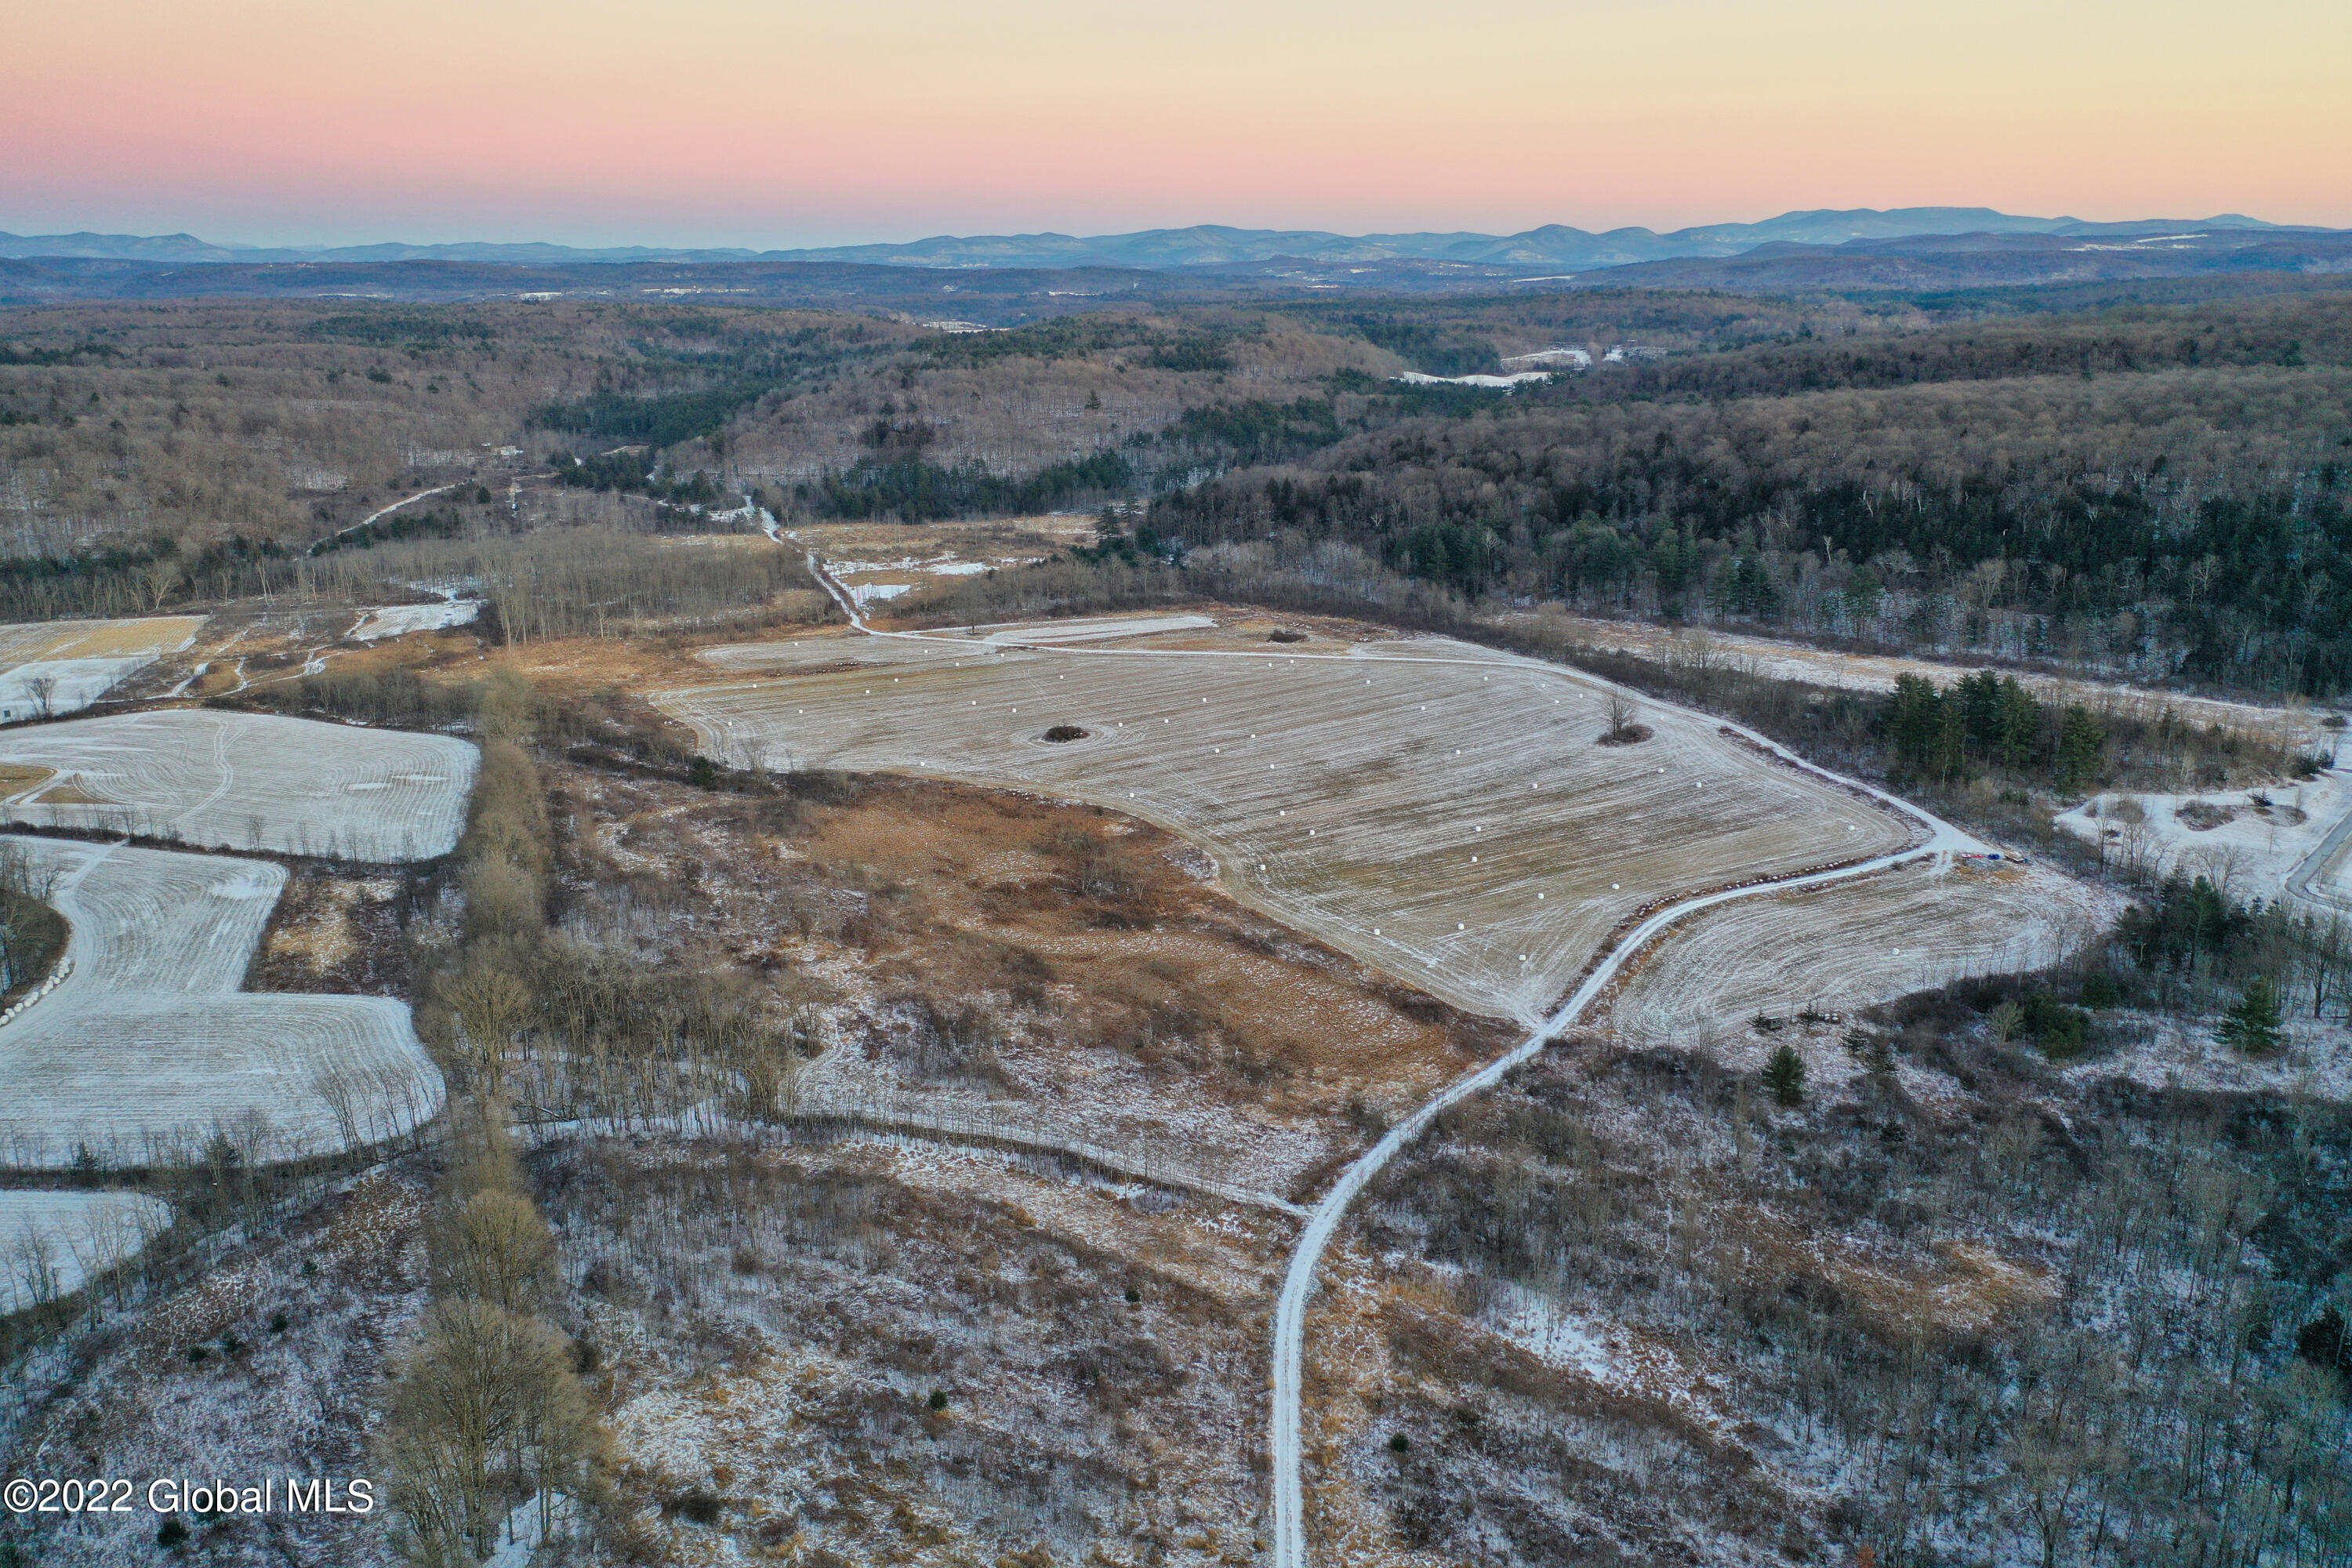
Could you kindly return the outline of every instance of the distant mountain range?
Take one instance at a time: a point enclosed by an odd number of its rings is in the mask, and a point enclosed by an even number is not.
[[[2175,236],[2250,237],[2335,235],[2348,232],[2275,225],[2241,215],[2111,223],[2013,216],[1979,206],[1791,212],[1760,223],[1712,225],[1661,233],[1637,226],[1594,233],[1554,224],[1507,236],[1464,232],[1363,235],[1205,226],[1093,237],[1046,234],[931,238],[905,243],[761,251],[740,248],[574,247],[541,243],[383,244],[337,247],[259,247],[213,244],[185,234],[154,237],[80,234],[22,237],[0,232],[0,258],[132,260],[166,265],[362,264],[425,261],[542,267],[595,263],[840,263],[946,268],[1111,267],[1150,270],[1226,269],[1275,260],[1337,265],[1422,262],[1493,268],[1557,268],[1581,270],[1747,255],[1767,246],[1834,247],[1936,237],[2037,237],[2056,241],[2132,241]]]

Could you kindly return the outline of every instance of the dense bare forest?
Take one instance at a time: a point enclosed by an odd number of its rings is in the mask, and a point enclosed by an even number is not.
[[[441,509],[440,534],[477,536],[557,520],[594,500],[620,527],[665,532],[750,500],[781,517],[931,519],[1151,500],[1144,548],[1165,553],[1281,534],[1357,544],[1391,570],[1465,595],[1768,626],[1865,643],[2077,664],[2118,674],[2325,695],[2352,683],[2344,489],[2352,468],[2352,353],[2343,297],[2322,292],[2008,313],[1628,291],[1538,299],[1100,310],[1004,331],[944,332],[879,316],[652,306],[306,307],[217,305],[21,313],[0,356],[0,595],[25,615],[115,613],[276,588],[319,542],[380,543],[416,505]],[[1401,371],[1480,372],[1542,346],[1563,374],[1510,393],[1394,382]],[[434,495],[362,531],[361,519],[424,490]]]
[[[1210,851],[1125,801],[831,772],[789,706],[766,742],[691,727],[657,701],[692,686],[872,698],[858,723],[901,724],[899,643],[857,640],[803,559],[818,551],[904,630],[1172,605],[1215,610],[1240,651],[1164,627],[1115,651],[1268,660],[1434,632],[1611,677],[1610,715],[1543,765],[1627,767],[1684,793],[1714,764],[1638,721],[1647,703],[1695,707],[1932,808],[2034,864],[2106,910],[2050,966],[1717,1024],[1643,1050],[1607,1014],[1408,1143],[1343,1224],[1307,1319],[1308,1487],[1317,1558],[1386,1564],[1876,1562],[1889,1568],[2345,1568],[2352,1143],[2338,1057],[2352,1015],[2352,932],[2319,902],[2252,897],[2250,847],[2158,851],[2154,797],[2245,791],[2204,822],[2323,831],[2340,721],[2051,679],[2050,668],[2339,700],[2352,678],[2352,295],[1804,298],[1615,289],[1567,295],[1177,304],[1118,300],[1008,331],[881,310],[538,300],[103,306],[0,313],[0,620],[204,611],[194,639],[112,689],[120,706],[204,705],[466,738],[479,753],[463,837],[440,862],[383,867],[298,855],[246,984],[400,998],[449,1096],[437,1119],[371,1143],[356,1076],[311,1082],[353,1148],[273,1164],[252,1129],[11,1175],[42,1194],[114,1187],[170,1205],[169,1221],[67,1287],[31,1231],[3,1237],[0,1426],[7,1458],[185,1468],[213,1442],[239,1464],[382,1477],[394,1525],[142,1516],[117,1531],[0,1521],[0,1563],[398,1563],[724,1561],[1156,1564],[1266,1560],[1275,1306],[1308,1209],[1403,1117],[1527,1034],[1412,989],[1370,949],[1281,926]],[[2013,663],[1863,689],[1766,674],[1696,637],[1621,649],[1567,610]],[[69,927],[16,858],[0,853],[0,1002],[54,974]],[[1022,742],[1056,759],[1209,715],[1223,663],[1160,714],[1005,713]],[[1399,380],[1506,372],[1543,350],[1557,375],[1509,387]],[[2141,793],[2074,838],[2056,813],[2102,790]],[[1267,805],[1326,844],[1356,820]],[[1491,660],[1496,683],[1560,670]]]
[[[1413,418],[1170,495],[1151,510],[1153,536],[1186,546],[1284,532],[1360,543],[1394,569],[1462,592],[1688,619],[1765,625],[1883,645],[2067,661],[2145,679],[2172,677],[2321,695],[2352,683],[2343,551],[2352,439],[2342,300],[2327,297],[2125,314],[2117,321],[2030,320],[1850,342],[1803,342],[1670,358],[1611,377],[1581,378],[1457,418]]]
[[[1404,1541],[1440,1558],[1526,1563],[1680,1561],[1717,1531],[1801,1560],[1871,1542],[1886,1563],[2341,1563],[2352,1530],[2340,1446],[2344,1386],[2326,1285],[2347,1176],[2345,1118],[2307,1101],[2214,1099],[2071,1079],[1985,1028],[1998,994],[1917,998],[1854,1032],[1861,1091],[1815,1111],[1800,1088],[1773,1099],[1698,1058],[1585,1052],[1526,1069],[1489,1103],[1455,1114],[1397,1172],[1366,1214],[1360,1246],[1415,1259],[1431,1288],[1382,1313],[1391,1384],[1350,1420],[1340,1461]],[[1559,1373],[1563,1356],[1592,1370],[1591,1380]]]

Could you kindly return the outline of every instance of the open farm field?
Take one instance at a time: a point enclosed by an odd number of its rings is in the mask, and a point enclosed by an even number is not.
[[[141,1251],[149,1237],[171,1223],[170,1205],[151,1196],[121,1191],[0,1190],[0,1314],[25,1310],[68,1295],[91,1276]]]
[[[2098,939],[2125,904],[2122,897],[2039,866],[2001,870],[1964,860],[1944,866],[1906,865],[1848,882],[1735,901],[1705,911],[1666,935],[1615,993],[1606,1024],[1628,1047],[1715,1050],[1732,1067],[1744,1068],[1781,1040],[1797,1044],[1818,1078],[1853,1071],[1836,1047],[1840,1015],[1969,975],[2040,971]]]
[[[56,716],[84,709],[130,677],[162,658],[192,647],[205,620],[199,615],[115,620],[77,620],[0,626],[0,723]]]
[[[834,563],[951,561],[995,564],[1039,558],[1076,543],[1092,543],[1098,529],[1093,514],[1072,512],[981,521],[803,522],[782,536],[814,551],[824,560]]]
[[[414,1126],[438,1109],[441,1080],[416,1039],[405,1004],[382,997],[250,994],[238,991],[286,876],[274,863],[37,838],[10,837],[50,901],[72,924],[62,982],[0,1030],[0,1078],[12,1091],[0,1108],[0,1161],[25,1167],[62,1165],[83,1149],[105,1163],[142,1163],[200,1145],[216,1131],[227,1131],[254,1158],[273,1158],[381,1140]]]
[[[1101,651],[1016,649],[960,639],[875,639],[826,636],[712,652],[712,660],[757,677],[656,695],[656,705],[693,726],[709,755],[740,765],[907,772],[1034,788],[1148,817],[1212,850],[1226,889],[1264,911],[1470,1011],[1529,1022],[1546,1014],[1612,930],[1643,908],[1675,894],[1887,853],[1911,841],[1908,825],[1813,775],[1770,761],[1698,716],[1641,703],[1643,740],[1604,747],[1612,688],[1576,672],[1437,638],[1356,642],[1339,653],[1294,655],[1247,634],[1191,630],[1173,649],[1146,636]]]
[[[888,601],[946,578],[967,576],[1039,562],[1073,544],[1091,543],[1097,531],[1094,519],[1082,513],[981,522],[942,522],[925,525],[853,523],[804,525],[783,535],[791,542],[814,551],[829,563],[828,572],[861,603]]]
[[[25,824],[124,832],[215,847],[257,849],[380,862],[423,860],[447,853],[456,842],[478,757],[474,745],[453,738],[339,725],[268,715],[169,709],[23,729],[0,738],[0,763],[11,769],[45,769],[53,776],[20,791],[6,809],[11,819]]]

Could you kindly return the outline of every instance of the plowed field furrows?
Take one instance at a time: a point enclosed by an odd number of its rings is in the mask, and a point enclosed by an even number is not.
[[[88,1277],[142,1250],[149,1237],[170,1224],[171,1207],[154,1197],[121,1192],[19,1190],[0,1192],[0,1312],[20,1310],[76,1290]]]
[[[405,1004],[378,997],[239,994],[238,987],[286,878],[276,864],[103,845],[9,837],[70,927],[68,977],[0,1031],[0,1163],[29,1167],[63,1165],[83,1146],[108,1163],[140,1163],[185,1152],[223,1129],[256,1157],[279,1157],[391,1137],[432,1114],[441,1100],[440,1079],[416,1038]]]
[[[1719,734],[1713,721],[1642,703],[1650,740],[1606,748],[1607,688],[1575,672],[1440,638],[1360,643],[1319,656],[1289,654],[1239,636],[1192,631],[1085,653],[829,636],[711,651],[710,661],[748,678],[656,696],[659,705],[694,727],[709,754],[733,764],[898,771],[1024,786],[1131,812],[1189,836],[1215,854],[1226,889],[1266,912],[1472,1011],[1531,1022],[1547,1013],[1614,927],[1643,907],[1693,890],[1897,850],[1912,837],[1895,817],[1813,776],[1771,762]],[[1082,727],[1083,739],[1048,742],[1047,729]]]
[[[1623,985],[1611,1006],[1608,1024],[1622,1037],[1640,1044],[1693,1047],[1744,1028],[1759,1014],[1784,1020],[1809,1010],[1824,1016],[1864,1006],[1972,974],[2027,972],[2047,966],[2096,937],[2121,909],[2120,898],[2038,867],[2001,871],[1959,863],[1944,868],[1907,865],[1844,884],[1733,902],[1705,912],[1672,932]]]
[[[9,820],[34,825],[100,829],[175,839],[210,847],[256,849],[382,862],[431,858],[447,853],[456,842],[478,762],[476,748],[455,738],[338,725],[291,718],[192,710],[166,710],[76,721],[0,733],[0,764],[52,769],[58,777],[8,805]]]
[[[97,620],[0,625],[0,723],[77,711],[160,657],[190,647],[205,622],[204,616],[163,616],[121,620]],[[46,702],[34,685],[37,680],[47,680]]]

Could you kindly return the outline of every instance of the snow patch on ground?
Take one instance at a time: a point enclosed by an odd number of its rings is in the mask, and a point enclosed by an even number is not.
[[[67,621],[0,626],[0,723],[58,716],[85,709],[118,684],[163,657],[190,647],[204,622],[203,616],[170,616],[121,621]]]
[[[1599,1383],[1622,1382],[1627,1372],[1626,1355],[1611,1342],[1610,1330],[1576,1315],[1557,1300],[1506,1281],[1501,1293],[1486,1316],[1486,1326],[1549,1364],[1577,1371]]]
[[[2352,1102],[2352,1039],[2341,1026],[2296,1017],[2287,1020],[2288,1047],[2273,1058],[2252,1059],[2212,1038],[2216,1019],[2189,1020],[2166,1016],[2123,1015],[2125,1023],[2137,1026],[2143,1041],[2116,1053],[2095,1057],[2067,1067],[2065,1076],[2078,1084],[2117,1077],[2158,1089],[2310,1097],[2337,1102]]]
[[[1208,616],[1194,615],[1151,616],[1090,617],[980,628],[986,634],[981,640],[993,644],[1022,644],[1050,645],[1144,636],[1173,631],[1213,628],[1217,623]]]
[[[148,1195],[119,1192],[20,1190],[0,1192],[0,1313],[20,1310],[72,1293],[89,1278],[137,1253],[172,1221],[170,1205]]]
[[[2150,875],[2205,876],[2241,900],[2259,897],[2269,901],[2301,891],[2294,871],[2352,812],[2352,776],[2331,769],[2308,781],[2254,791],[2213,791],[2197,795],[2102,794],[2053,818],[2053,826],[2088,843],[2105,843],[2110,857],[2144,861]],[[2339,854],[2330,865],[2311,867],[2305,876],[2322,898],[2352,899],[2352,880]],[[2255,794],[2271,802],[2267,808],[2254,803]]]
[[[480,601],[454,599],[441,604],[390,606],[365,610],[350,636],[353,641],[370,642],[415,632],[440,630],[474,622],[481,610]]]
[[[1527,382],[1549,380],[1552,373],[1546,371],[1523,371],[1503,375],[1482,374],[1448,377],[1412,372],[1391,378],[1401,383],[1417,385],[1455,385],[1488,389],[1508,390]]]

